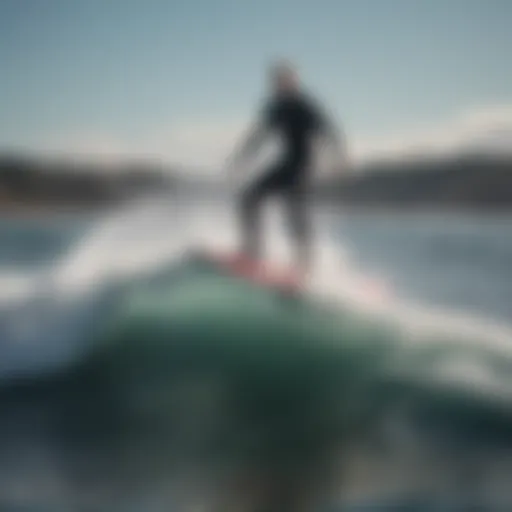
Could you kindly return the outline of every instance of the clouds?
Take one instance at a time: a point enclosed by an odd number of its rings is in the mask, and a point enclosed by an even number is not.
[[[129,141],[113,134],[102,133],[68,134],[47,139],[31,149],[97,160],[107,163],[127,158],[151,158],[188,167],[204,169],[214,169],[220,166],[247,129],[248,119],[196,119],[178,123],[166,129],[158,130],[136,141]],[[460,112],[451,119],[443,120],[433,126],[425,126],[421,129],[374,139],[365,138],[363,134],[348,134],[348,141],[355,160],[360,161],[377,158],[399,158],[414,154],[432,156],[470,150],[486,150],[494,152],[512,152],[512,103],[499,105],[491,105],[473,108]]]
[[[503,152],[512,152],[512,104],[507,104],[476,107],[460,112],[452,118],[440,122],[433,126],[425,126],[421,129],[374,140],[356,139],[354,149],[358,158],[363,160],[383,157],[398,158],[416,154],[435,156],[474,150],[478,151]]]

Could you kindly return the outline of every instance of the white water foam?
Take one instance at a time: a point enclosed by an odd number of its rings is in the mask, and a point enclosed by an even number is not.
[[[400,299],[381,276],[371,276],[357,268],[347,251],[333,242],[326,229],[325,223],[319,213],[315,219],[315,265],[311,273],[307,287],[308,293],[318,299],[382,318],[385,322],[394,324],[401,335],[396,343],[402,351],[413,357],[433,348],[442,350],[451,349],[451,356],[443,359],[442,363],[418,367],[407,368],[408,357],[400,358],[404,373],[410,372],[408,377],[429,382],[460,387],[503,400],[512,405],[512,381],[507,371],[498,376],[491,361],[498,359],[510,369],[512,365],[512,328],[483,317],[479,318],[461,311],[431,308]],[[189,245],[229,251],[235,250],[237,245],[236,228],[232,212],[227,207],[215,210],[215,219],[196,212],[190,212]],[[279,225],[279,211],[276,207],[268,209],[265,221],[266,257],[273,263],[285,266],[290,263],[290,247]]]
[[[25,273],[5,271],[0,274],[0,307],[9,305],[14,302],[20,302],[30,296],[34,288],[34,275]]]

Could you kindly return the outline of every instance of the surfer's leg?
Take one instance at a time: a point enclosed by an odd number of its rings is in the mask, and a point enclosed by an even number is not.
[[[265,175],[246,190],[241,199],[240,208],[240,214],[242,237],[242,249],[243,253],[255,259],[260,257],[261,249],[261,205],[264,199],[274,191],[279,185],[280,181],[279,168],[274,166]]]
[[[301,272],[307,272],[312,264],[312,238],[308,207],[308,192],[305,179],[297,179],[286,190],[286,197],[288,205],[288,217],[290,230],[295,246],[297,265]]]

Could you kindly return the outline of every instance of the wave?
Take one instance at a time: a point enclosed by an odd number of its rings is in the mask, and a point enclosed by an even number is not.
[[[454,313],[427,311],[401,301],[383,279],[359,272],[348,255],[332,245],[319,226],[318,266],[312,276],[309,294],[291,301],[223,274],[185,249],[197,247],[230,247],[235,237],[228,210],[216,210],[214,218],[159,202],[144,203],[107,219],[43,277],[39,276],[32,296],[3,317],[0,417],[11,417],[10,426],[0,423],[0,454],[7,452],[7,444],[42,436],[36,424],[22,433],[11,427],[43,413],[47,430],[58,433],[55,449],[67,470],[77,471],[76,458],[87,456],[98,475],[120,492],[128,485],[136,487],[195,463],[223,468],[227,465],[308,466],[317,471],[326,454],[338,454],[348,468],[345,488],[364,494],[420,491],[427,480],[429,492],[439,495],[462,490],[483,493],[512,467],[512,383],[512,338],[507,328],[482,320],[455,318]],[[276,222],[269,233],[270,257],[282,261],[288,254]],[[396,484],[396,479],[411,472],[411,460],[419,479]],[[123,475],[115,486],[111,479],[112,471]],[[364,479],[354,469],[366,466]],[[384,459],[386,470],[376,470]]]

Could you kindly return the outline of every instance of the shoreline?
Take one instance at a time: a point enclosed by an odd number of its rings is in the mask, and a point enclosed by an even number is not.
[[[404,206],[396,205],[364,205],[336,203],[332,201],[324,201],[316,199],[313,203],[313,208],[322,208],[333,214],[361,215],[412,216],[422,216],[426,215],[500,218],[507,218],[512,216],[512,207],[508,208],[501,207],[491,208],[475,208],[459,206],[417,205]],[[45,216],[92,215],[107,213],[121,206],[124,202],[114,202],[110,204],[88,204],[50,203],[44,202],[32,203],[20,201],[10,201],[6,203],[0,201],[0,218],[32,218],[39,215]]]
[[[450,206],[441,207],[436,205],[422,206],[412,206],[408,207],[388,205],[374,205],[370,206],[339,204],[334,204],[327,202],[322,205],[330,209],[329,210],[335,212],[355,214],[390,215],[402,215],[417,216],[426,215],[455,216],[490,217],[508,217],[512,216],[512,206],[508,208],[477,208]]]

